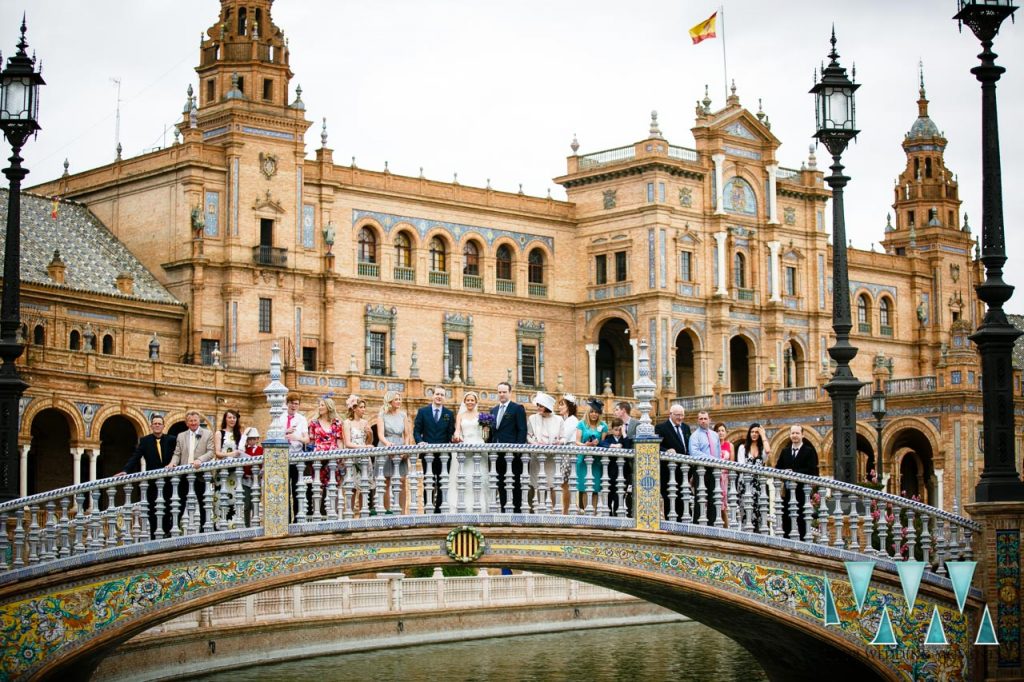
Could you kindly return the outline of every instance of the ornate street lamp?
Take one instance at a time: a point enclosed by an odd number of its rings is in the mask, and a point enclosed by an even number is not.
[[[980,65],[970,69],[982,85],[982,196],[983,206],[981,259],[986,269],[986,280],[975,288],[978,296],[988,307],[980,328],[970,337],[978,347],[981,358],[983,381],[984,469],[975,490],[976,502],[1024,500],[1024,488],[1015,467],[1012,354],[1014,342],[1022,333],[1009,323],[1002,307],[1013,293],[1013,287],[1002,280],[1003,266],[1006,260],[1003,220],[996,92],[996,83],[1005,69],[994,64],[996,55],[992,50],[993,40],[1005,18],[1012,15],[1016,9],[1012,0],[958,0],[958,14],[953,18],[969,26],[981,43]]]
[[[827,350],[837,366],[826,388],[831,398],[833,409],[833,475],[836,480],[856,483],[856,399],[862,384],[853,374],[849,364],[858,352],[849,342],[849,333],[852,328],[848,276],[843,190],[849,179],[842,172],[841,156],[851,139],[856,138],[854,91],[860,87],[849,79],[838,61],[834,28],[831,37],[830,63],[823,68],[820,79],[810,91],[816,98],[816,138],[825,145],[833,159],[832,174],[825,178],[833,193],[833,328],[837,342]]]
[[[19,401],[27,386],[18,374],[15,361],[23,353],[23,341],[20,337],[20,186],[28,171],[21,166],[20,150],[29,137],[39,131],[38,118],[39,87],[45,83],[40,72],[35,71],[35,59],[26,53],[26,25],[24,16],[16,54],[8,59],[7,66],[0,74],[0,127],[12,148],[11,166],[2,171],[10,183],[6,229],[2,301],[0,308],[0,400],[0,500],[15,499],[19,494],[19,471],[20,461],[18,449]]]
[[[876,453],[873,465],[869,467],[869,472],[872,468],[877,473],[882,461],[882,446],[883,440],[882,436],[883,420],[886,414],[886,395],[883,389],[881,379],[877,379],[875,391],[872,394],[872,413],[876,421],[876,430],[877,438]]]

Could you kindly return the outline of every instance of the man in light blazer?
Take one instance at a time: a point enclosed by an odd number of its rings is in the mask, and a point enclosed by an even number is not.
[[[178,434],[173,456],[166,468],[189,464],[198,469],[202,463],[212,460],[214,456],[213,445],[213,435],[210,430],[202,428],[200,424],[202,417],[198,411],[192,410],[186,413],[186,430]],[[201,475],[197,475],[194,484],[194,489],[198,503],[200,519],[200,527],[206,524],[204,498],[206,493],[205,484]],[[188,482],[183,474],[179,489],[179,494],[183,512],[187,500]]]

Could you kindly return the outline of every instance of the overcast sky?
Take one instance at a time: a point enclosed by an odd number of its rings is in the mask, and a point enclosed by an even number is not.
[[[918,60],[923,60],[931,117],[949,140],[946,163],[959,177],[963,207],[977,236],[981,228],[980,86],[969,71],[981,48],[971,32],[957,33],[955,0],[727,1],[719,38],[692,45],[686,31],[718,8],[704,1],[528,0],[504,3],[473,0],[277,0],[273,19],[290,40],[293,87],[300,83],[312,125],[307,136],[307,154],[318,148],[321,117],[328,118],[329,143],[339,164],[355,156],[358,166],[416,176],[421,165],[429,178],[483,186],[489,177],[495,189],[566,196],[550,179],[564,173],[574,132],[584,154],[632,143],[647,136],[650,111],[656,108],[663,133],[672,144],[693,147],[694,105],[709,84],[713,110],[724,105],[722,42],[726,45],[728,70],[743,105],[756,113],[759,97],[782,144],[778,155],[782,166],[800,167],[815,128],[811,73],[826,57],[830,27],[835,23],[842,64],[857,68],[859,138],[843,157],[851,181],[847,189],[847,226],[855,247],[865,249],[881,238],[887,212],[891,211],[893,181],[906,162],[900,143],[917,116]],[[121,140],[126,157],[172,142],[171,126],[179,121],[187,84],[195,84],[200,34],[218,19],[217,0],[8,0],[0,5],[0,50],[12,53],[22,10],[28,10],[29,44],[43,61],[46,84],[41,101],[41,133],[24,150],[30,185],[59,176],[66,156],[75,172],[108,163],[114,158],[116,88],[111,78],[121,79]],[[1020,26],[1007,22],[994,47],[1007,71],[999,85],[1008,281],[1021,288],[1024,282],[1024,187],[1024,132],[1019,122],[1024,105],[1024,46]],[[1007,305],[1011,312],[1024,313],[1024,290]]]

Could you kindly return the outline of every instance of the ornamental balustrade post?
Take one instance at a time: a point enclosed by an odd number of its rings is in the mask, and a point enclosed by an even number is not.
[[[633,392],[637,402],[637,407],[641,414],[634,441],[634,478],[632,482],[634,493],[634,525],[639,530],[659,530],[662,516],[660,489],[660,438],[656,434],[650,417],[651,401],[654,397],[656,385],[650,376],[650,363],[646,338],[640,340],[638,356],[638,377],[633,386]]]
[[[281,382],[281,365],[280,348],[276,342],[272,348],[272,356],[270,366],[270,382],[264,391],[270,405],[271,425],[263,442],[264,454],[262,498],[262,514],[264,536],[271,537],[287,535],[290,506],[289,502],[290,496],[288,485],[289,444],[284,435],[285,402],[288,390]]]

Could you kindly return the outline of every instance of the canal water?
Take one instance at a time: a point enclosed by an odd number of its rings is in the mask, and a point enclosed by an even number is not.
[[[248,668],[192,679],[213,682],[270,682],[356,680],[455,682],[488,680],[527,682],[569,681],[594,682],[632,681],[645,682],[696,680],[704,682],[758,681],[768,679],[755,660],[739,645],[708,627],[691,622],[574,631],[419,646],[360,653],[344,654]]]

